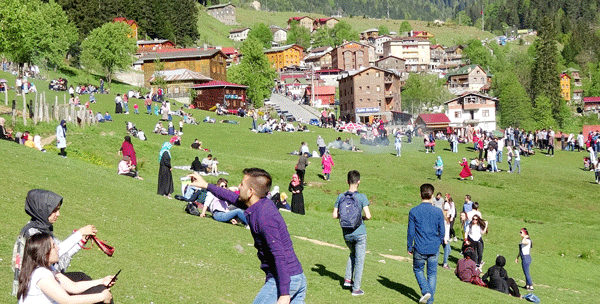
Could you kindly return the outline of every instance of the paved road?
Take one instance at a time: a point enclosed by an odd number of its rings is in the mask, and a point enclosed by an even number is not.
[[[318,112],[315,109],[305,105],[299,105],[295,102],[288,98],[278,94],[273,94],[270,99],[270,101],[279,106],[282,111],[287,111],[291,114],[298,120],[302,117],[303,122],[308,123],[311,118],[318,118],[319,116]]]

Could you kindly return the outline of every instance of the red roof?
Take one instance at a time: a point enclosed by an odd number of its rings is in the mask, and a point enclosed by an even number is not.
[[[450,123],[450,119],[443,113],[433,113],[431,114],[420,114],[419,117],[427,124],[435,124],[446,123]]]
[[[220,50],[224,51],[222,52],[228,55],[237,53],[237,49],[236,51],[235,47],[222,47],[222,49]]]
[[[600,102],[600,97],[584,97],[583,100],[585,102]]]
[[[567,77],[570,79],[571,77],[567,74],[564,73],[560,75],[560,78]]]
[[[326,95],[335,95],[335,86],[317,86],[315,91],[315,95],[321,96]],[[311,87],[307,87],[306,89],[306,93],[309,94],[311,94]]]
[[[206,83],[200,84],[199,84],[191,86],[191,88],[196,88],[215,87],[234,87],[247,88],[247,86],[239,84],[230,83],[225,81],[218,81],[214,80]]]
[[[128,24],[128,25],[132,25],[132,24],[136,23],[135,20],[129,20],[126,18],[122,17],[118,17],[113,19],[114,22],[124,22]]]
[[[300,21],[301,19],[308,18],[313,19],[307,16],[303,16],[301,17],[293,17],[289,18],[289,21],[293,20],[296,21]]]

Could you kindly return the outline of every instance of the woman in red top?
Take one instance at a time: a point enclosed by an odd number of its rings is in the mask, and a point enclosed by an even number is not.
[[[124,141],[120,150],[123,156],[128,156],[130,157],[131,165],[132,167],[136,167],[137,165],[136,153],[133,146],[131,142],[131,137],[129,136],[124,136]]]
[[[469,164],[466,158],[463,158],[461,163],[460,164],[463,168],[459,175],[460,175],[461,180],[464,180],[465,178],[470,176],[471,178],[471,180],[473,180],[473,176],[469,167]]]

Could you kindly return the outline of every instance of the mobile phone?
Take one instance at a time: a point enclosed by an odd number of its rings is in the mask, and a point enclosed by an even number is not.
[[[114,276],[111,280],[108,285],[109,286],[114,283],[115,283],[117,278],[121,271],[121,268]]]

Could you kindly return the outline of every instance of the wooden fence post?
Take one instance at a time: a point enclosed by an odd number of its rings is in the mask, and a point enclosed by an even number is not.
[[[23,122],[24,126],[27,126],[27,117],[28,113],[26,113],[27,111],[27,105],[26,98],[26,94],[22,93],[23,99],[23,112],[22,110],[23,118]]]

